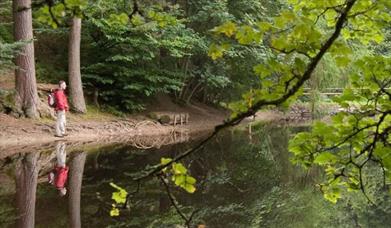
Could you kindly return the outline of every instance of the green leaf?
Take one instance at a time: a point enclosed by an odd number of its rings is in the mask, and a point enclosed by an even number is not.
[[[184,184],[185,182],[186,184],[186,175],[182,174],[178,175],[175,175],[174,178],[175,181],[173,182],[178,186],[180,186]]]
[[[324,197],[329,201],[335,204],[336,202],[337,204],[338,199],[342,198],[341,197],[341,191],[338,189],[332,189],[334,190],[329,190],[324,193]]]
[[[260,33],[256,31],[250,26],[244,26],[240,27],[235,36],[235,37],[241,45],[242,44],[249,44],[253,42],[258,43],[259,43],[262,37]]]
[[[236,24],[230,21],[227,22],[217,27],[212,30],[213,31],[217,33],[221,33],[227,35],[225,36],[231,37],[237,30]]]
[[[118,208],[113,207],[110,211],[110,216],[113,217],[119,216],[120,212]]]
[[[265,32],[272,28],[272,25],[270,23],[266,22],[258,22],[257,24],[259,29],[264,32]]]
[[[272,71],[272,70],[267,67],[263,64],[259,64],[255,66],[254,65],[253,71],[254,69],[255,74],[259,75],[262,78],[264,78],[270,75],[271,75]]]
[[[185,168],[181,163],[173,163],[172,167],[173,169],[174,174],[186,174],[187,172],[186,166]]]
[[[113,183],[110,183],[110,187],[111,186],[119,191],[115,192],[113,192],[112,195],[112,199],[117,203],[125,203],[126,201],[127,194],[128,194],[126,190]]]
[[[186,182],[190,184],[195,184],[196,183],[196,179],[190,176],[187,176],[186,178]]]
[[[159,164],[164,165],[165,165],[172,161],[172,159],[170,158],[166,158],[162,157],[161,159],[161,163]],[[161,171],[166,172],[167,172],[168,167],[165,168]]]
[[[197,189],[193,186],[195,185],[189,184],[185,184],[183,188],[188,192],[190,193],[194,193],[196,190]]]
[[[208,52],[208,56],[209,56],[214,60],[218,59],[219,58],[223,57],[224,52],[231,47],[227,44],[220,45],[212,44],[209,48]]]
[[[338,157],[333,154],[329,152],[323,152],[316,156],[316,157],[314,161],[315,164],[323,165],[327,164],[334,163],[338,160]]]
[[[165,165],[172,161],[172,159],[170,158],[166,158],[162,157],[161,160],[161,165]]]

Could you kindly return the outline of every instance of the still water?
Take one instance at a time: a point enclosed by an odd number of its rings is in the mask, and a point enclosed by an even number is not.
[[[172,205],[165,187],[157,178],[151,178],[141,181],[139,186],[133,179],[134,174],[160,162],[161,157],[174,157],[194,145],[199,139],[192,137],[190,141],[148,149],[141,149],[129,144],[114,144],[79,148],[62,141],[39,150],[16,154],[0,160],[0,227],[184,227],[184,221]],[[191,227],[390,227],[390,209],[368,207],[360,195],[355,195],[354,201],[349,198],[336,204],[325,201],[316,185],[323,177],[318,169],[304,170],[291,164],[289,160],[291,156],[287,150],[288,140],[296,133],[306,128],[269,125],[259,125],[252,128],[251,134],[243,127],[224,132],[207,144],[204,149],[186,158],[183,162],[197,180],[195,194],[188,193],[170,183],[169,192],[175,199],[180,210],[188,219],[191,215]],[[127,208],[120,208],[120,216],[109,216],[114,202],[111,197],[114,190],[109,183],[114,183],[132,193]],[[60,183],[49,184],[49,176],[54,167],[66,168],[67,176],[65,197]]]

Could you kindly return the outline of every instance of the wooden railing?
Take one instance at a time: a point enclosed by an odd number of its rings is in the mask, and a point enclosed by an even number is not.
[[[344,88],[323,88],[322,90],[321,88],[320,94],[329,96],[333,96],[342,94]],[[311,93],[312,88],[304,88],[304,92],[303,95],[310,95]],[[391,90],[391,88],[385,88],[385,90]]]

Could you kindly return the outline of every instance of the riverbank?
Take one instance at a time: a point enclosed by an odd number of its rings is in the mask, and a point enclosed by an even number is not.
[[[213,129],[217,125],[221,123],[228,116],[225,110],[218,109],[199,103],[195,103],[185,106],[181,106],[175,103],[166,95],[159,95],[154,98],[152,103],[147,106],[144,112],[137,114],[129,114],[122,117],[102,111],[94,106],[88,106],[87,114],[81,115],[79,114],[67,113],[67,130],[68,135],[63,139],[70,142],[83,141],[108,141],[125,140],[136,137],[157,137],[166,135],[185,134],[192,134]],[[19,115],[11,110],[9,114],[2,113],[0,108],[0,155],[7,148],[28,146],[53,142],[60,139],[54,136],[55,132],[54,126],[55,124],[55,118],[53,110],[47,105],[46,96],[48,90],[57,86],[49,84],[38,83],[38,92],[40,99],[39,104],[40,114],[44,117],[38,120],[33,120],[25,118],[15,118]],[[160,112],[185,113],[189,114],[189,122],[182,125],[164,125],[155,120],[146,117],[152,112]],[[4,92],[8,93],[12,92],[14,85],[13,77],[5,77],[0,80],[0,88]],[[4,97],[3,102],[8,101]],[[6,106],[11,104],[3,103]]]
[[[11,151],[16,151],[20,148],[27,150],[32,147],[38,147],[45,144],[53,143],[58,140],[65,140],[70,143],[76,144],[86,142],[108,143],[123,142],[129,143],[147,139],[152,142],[146,144],[156,144],[155,146],[181,142],[182,138],[187,138],[191,135],[201,134],[213,130],[215,126],[220,124],[229,117],[227,110],[218,109],[199,103],[186,106],[179,106],[175,104],[167,97],[159,97],[155,103],[149,106],[145,112],[135,115],[129,115],[125,117],[116,116],[112,114],[101,112],[96,109],[89,109],[87,114],[83,115],[70,113],[67,114],[67,130],[68,136],[61,138],[55,137],[55,119],[51,118],[43,118],[38,120],[34,120],[25,118],[16,118],[10,115],[0,113],[0,156],[3,157]],[[155,120],[148,118],[148,112],[158,112],[189,113],[189,123],[176,125],[162,124]],[[285,123],[291,115],[276,111],[260,111],[254,117],[250,117],[244,120],[243,123],[250,122],[274,122],[273,121]],[[171,137],[168,141],[167,136]]]
[[[146,107],[145,111],[136,115],[128,115],[121,117],[105,112],[101,111],[95,107],[89,105],[87,114],[82,115],[70,113],[67,114],[67,126],[68,136],[62,139],[74,144],[78,142],[100,142],[104,143],[117,142],[131,142],[138,141],[134,138],[155,138],[158,146],[161,144],[173,143],[185,135],[195,135],[203,132],[212,131],[216,125],[220,124],[230,116],[227,110],[217,109],[201,103],[195,103],[185,106],[181,106],[175,103],[166,95],[158,95],[150,105]],[[54,112],[46,103],[45,91],[56,86],[48,84],[38,84],[38,88],[40,92],[40,108],[46,113],[45,117],[38,120],[34,120],[23,118],[16,118],[12,113],[8,115],[0,112],[0,156],[5,156],[13,147],[12,151],[27,150],[32,147],[38,147],[44,144],[52,143],[60,139],[54,136],[55,132],[54,126],[55,122]],[[185,113],[189,115],[189,122],[183,125],[179,124],[175,125],[162,124],[148,117],[151,112]],[[277,111],[262,111],[257,113],[254,117],[247,118],[244,122],[251,121],[260,122],[283,121],[291,121],[292,114],[287,114]],[[0,88],[11,90],[13,86],[12,82],[2,81],[0,84]],[[166,136],[174,137],[168,141]]]
[[[69,141],[101,141],[110,137],[114,141],[118,139],[130,138],[138,136],[148,137],[149,136],[159,136],[177,134],[194,134],[204,131],[211,130],[217,125],[223,122],[226,117],[226,112],[205,106],[197,105],[184,107],[177,107],[176,111],[186,112],[190,114],[189,122],[187,124],[172,126],[174,125],[164,125],[151,119],[147,118],[145,114],[131,115],[124,117],[120,117],[105,113],[96,112],[92,113],[90,112],[86,115],[81,115],[69,113],[67,117],[67,126],[68,135],[62,139]],[[0,135],[0,152],[6,148],[17,146],[24,146],[54,142],[60,139],[54,136],[55,130],[54,128],[55,120],[47,118],[45,119],[34,120],[23,118],[17,118],[4,114],[0,114],[0,124],[1,128]],[[153,111],[157,110],[156,107]]]
[[[18,153],[26,153],[34,151],[40,151],[51,150],[58,140],[66,141],[68,149],[89,150],[103,145],[120,144],[128,144],[140,149],[159,148],[163,146],[187,142],[194,139],[203,137],[213,131],[215,126],[221,124],[228,116],[226,112],[206,106],[195,106],[193,105],[185,108],[181,107],[181,111],[186,110],[190,112],[190,119],[188,124],[172,126],[173,125],[163,125],[146,117],[145,115],[134,115],[123,118],[104,113],[90,113],[86,115],[82,115],[68,114],[68,121],[69,123],[67,128],[69,135],[61,139],[54,136],[54,128],[55,120],[48,119],[32,120],[23,118],[19,119],[4,114],[0,114],[0,159]],[[261,111],[253,118],[251,117],[246,119],[242,122],[246,127],[249,122],[275,122],[284,123],[284,115],[276,111]]]

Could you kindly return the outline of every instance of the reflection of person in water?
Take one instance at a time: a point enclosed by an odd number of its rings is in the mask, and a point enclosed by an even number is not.
[[[61,196],[62,196],[66,195],[67,191],[66,187],[65,186],[67,181],[68,175],[68,171],[69,169],[67,165],[66,167],[66,159],[65,142],[58,142],[56,146],[56,156],[57,160],[54,169],[50,172],[48,177],[49,181],[49,183],[53,185],[58,189]]]

